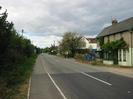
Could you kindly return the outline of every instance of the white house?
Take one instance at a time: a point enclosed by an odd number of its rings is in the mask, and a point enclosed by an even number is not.
[[[84,37],[81,39],[85,42],[85,46],[82,48],[85,49],[97,50],[97,45],[96,38],[88,38]]]

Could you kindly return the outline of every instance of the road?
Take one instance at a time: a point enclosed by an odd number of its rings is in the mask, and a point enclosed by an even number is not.
[[[37,59],[32,76],[30,92],[30,99],[133,99],[133,78],[130,78],[118,75],[99,69],[99,67],[95,68],[86,64],[81,64],[69,59],[65,59],[55,56],[53,56],[45,54],[41,54]]]

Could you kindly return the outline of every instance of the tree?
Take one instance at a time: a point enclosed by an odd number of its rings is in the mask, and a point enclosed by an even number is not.
[[[27,78],[24,76],[27,76],[29,72],[32,68],[30,65],[30,62],[32,62],[32,59],[35,55],[37,53],[39,54],[41,51],[41,49],[34,46],[29,39],[24,38],[23,35],[21,35],[15,30],[14,25],[13,23],[8,21],[7,18],[8,14],[7,13],[7,9],[5,12],[1,13],[0,14],[0,98],[3,99],[8,99],[10,98],[4,98],[9,96],[7,95],[11,92],[9,90],[13,88],[23,81]],[[25,65],[25,63],[29,64],[29,66]],[[0,9],[1,11],[1,6]]]
[[[60,53],[63,55],[68,55],[72,57],[74,57],[76,50],[82,48],[85,44],[82,40],[82,36],[76,33],[70,32],[66,32],[68,33],[65,33],[61,42],[59,42],[60,44],[59,43]]]

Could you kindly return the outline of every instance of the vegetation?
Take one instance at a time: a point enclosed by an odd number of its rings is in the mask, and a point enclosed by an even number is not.
[[[114,64],[118,64],[118,49],[122,49],[123,48],[127,45],[125,41],[124,42],[123,38],[120,39],[115,41],[109,42],[105,44],[102,45],[101,48],[102,49],[104,53],[108,54],[108,56],[109,60],[113,60],[114,62]]]
[[[103,44],[101,48],[105,51],[115,51],[126,46],[127,45],[125,41],[124,41],[122,37],[120,40],[118,40],[106,43],[107,44]]]
[[[123,38],[120,39],[115,41],[109,42],[108,42],[104,44],[104,37],[100,37],[96,39],[98,40],[96,41],[98,41],[101,48],[101,51],[99,52],[100,58],[104,59],[102,58],[104,58],[104,53],[107,53],[108,55],[108,59],[110,60],[114,60],[114,63],[117,64],[118,62],[118,49],[122,49],[123,48],[127,45],[125,41],[124,42]]]
[[[25,81],[32,69],[32,66],[35,60],[35,57],[32,57],[37,55],[35,54],[40,52],[40,49],[31,44],[31,41],[25,38],[16,32],[16,31],[12,22],[7,21],[7,17],[8,15],[6,10],[5,12],[1,13],[0,14],[0,99],[13,99],[9,96],[12,95],[15,90],[14,89],[23,82]],[[1,11],[1,6],[0,9]]]
[[[99,37],[97,38],[97,41],[99,43],[99,46],[102,47],[104,43],[104,37]],[[99,58],[103,59],[104,58],[104,53],[103,50],[100,51],[99,53]],[[102,49],[102,48],[101,48]]]
[[[101,37],[97,38],[97,40],[98,41],[100,46],[102,46],[104,43],[104,37]]]
[[[76,60],[83,60],[84,56],[84,54],[80,54],[76,53],[74,57]]]
[[[18,70],[14,70],[14,72],[10,72],[9,76],[12,78],[8,78],[8,82],[9,81],[11,82],[3,86],[1,83],[2,88],[3,87],[0,91],[4,94],[0,96],[0,99],[1,99],[2,96],[2,99],[27,99],[27,94],[29,79],[30,76],[36,59],[36,56],[32,57],[31,57],[27,59],[22,63],[17,65],[19,68]],[[6,90],[3,90],[4,89]]]
[[[85,45],[85,43],[81,40],[82,36],[77,34],[77,33],[68,32],[66,33],[65,33],[62,40],[59,45],[59,47],[61,55],[65,56],[74,57],[76,53],[76,50],[79,49]]]
[[[47,47],[44,49],[43,50],[44,53],[47,53],[53,55],[57,55],[58,51],[58,46],[52,45],[50,46],[52,47]]]

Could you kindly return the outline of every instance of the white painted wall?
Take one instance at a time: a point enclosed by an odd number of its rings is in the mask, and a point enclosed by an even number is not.
[[[127,51],[126,49],[126,61],[123,61],[123,49],[121,49],[121,58],[122,60],[118,62],[119,65],[124,66],[132,66],[131,62],[132,61],[133,61],[132,59],[131,61],[131,57],[131,49],[130,47]],[[119,52],[118,51],[118,53],[119,53]],[[118,56],[119,56],[119,55],[118,54]]]
[[[107,60],[103,60],[103,64],[112,65],[113,65],[113,61]]]
[[[129,57],[128,55],[129,59],[129,65],[132,66],[133,66],[133,48],[129,48]]]
[[[123,49],[121,49],[121,61],[118,61],[118,64],[122,66],[133,66],[133,48],[129,48],[129,51],[127,48],[126,53],[126,61],[123,61]],[[104,65],[105,64],[112,65],[113,63],[113,61],[107,60],[103,60]],[[119,55],[120,51],[118,51],[118,58],[119,60]],[[131,55],[131,53],[132,53],[132,54]]]
[[[86,49],[97,49],[97,43],[90,43],[84,36],[82,39],[85,43],[85,47],[82,48]]]

